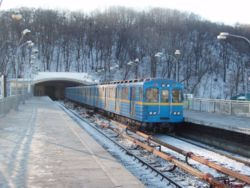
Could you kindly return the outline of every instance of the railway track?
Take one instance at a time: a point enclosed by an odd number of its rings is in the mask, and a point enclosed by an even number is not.
[[[168,170],[159,170],[155,167],[160,167],[151,161],[147,161],[133,153],[131,150],[134,150],[125,147],[115,140],[114,137],[110,137],[110,135],[105,134],[101,129],[105,127],[102,124],[98,129],[97,127],[90,124],[89,124],[92,128],[96,130],[97,132],[105,137],[120,148],[123,151],[128,155],[135,159],[136,160],[144,166],[145,166],[146,169],[150,169],[151,171],[155,173],[155,176],[159,176],[161,177],[161,181],[165,180],[167,186],[170,186],[178,188],[180,188],[184,187],[175,182],[164,174],[163,172],[170,171],[172,170],[172,168]],[[68,110],[78,118],[83,121],[86,122],[86,119],[74,111],[70,109],[66,109]],[[114,136],[117,137],[117,136],[118,135]],[[87,123],[89,123],[88,121]]]
[[[147,140],[147,142],[152,144],[156,144],[161,147],[163,146],[185,156],[185,160],[187,164],[189,164],[188,161],[189,158],[200,163],[216,170],[231,177],[235,178],[242,181],[242,183],[240,184],[239,183],[235,184],[235,188],[236,187],[240,187],[241,184],[242,187],[247,184],[250,185],[250,177],[240,173],[232,170],[214,162],[208,160],[201,156],[199,156],[195,154],[190,151],[186,151],[182,149],[166,143],[162,141],[157,138],[154,138],[153,136],[137,131],[134,132],[138,135],[139,135]],[[232,184],[230,184],[230,182],[229,178],[225,177],[224,179],[226,184],[232,186],[230,187],[234,187],[234,185]],[[116,124],[116,125],[120,124],[119,126],[123,127],[123,128],[127,129],[128,127],[117,122],[112,122]],[[246,164],[247,165],[248,165],[247,161]],[[202,178],[201,175],[200,178]],[[221,178],[220,178],[221,180],[223,179]]]
[[[98,121],[94,120],[97,127],[94,126],[95,129],[117,145],[124,151],[129,155],[130,155],[148,168],[149,168],[164,179],[170,184],[175,187],[182,187],[181,183],[179,184],[174,180],[165,175],[165,172],[173,172],[177,167],[183,171],[197,177],[201,180],[206,182],[212,187],[242,187],[246,185],[250,185],[250,177],[222,166],[214,162],[208,160],[191,152],[178,148],[172,145],[166,143],[150,135],[137,131],[129,130],[128,127],[120,123],[113,121]],[[128,149],[120,144],[108,135],[107,135],[101,130],[105,128],[111,130],[117,134],[115,138],[121,137],[126,139],[130,141],[138,147],[142,148],[147,151],[161,158],[162,159],[172,163],[171,168],[165,169],[167,168],[162,169],[162,165],[144,159],[139,157]],[[189,158],[200,163],[216,170],[228,176],[227,177],[219,178],[213,177],[211,174],[203,172],[191,166],[188,162]],[[185,156],[185,161],[180,160],[174,156],[172,156],[166,153],[161,151],[162,146],[163,147],[170,149],[180,154]],[[86,120],[75,113],[73,113],[84,121]],[[240,180],[235,182],[231,181],[232,177],[234,181],[236,180]],[[86,113],[84,117],[89,117]]]
[[[200,144],[198,143],[185,138],[171,134],[170,134],[167,136],[175,138],[179,140],[181,140],[185,142],[189,143],[198,147],[212,151],[226,157],[238,162],[242,163],[250,167],[250,162],[246,160],[240,158],[219,150],[217,149],[211,148],[213,147],[205,146],[204,144]]]

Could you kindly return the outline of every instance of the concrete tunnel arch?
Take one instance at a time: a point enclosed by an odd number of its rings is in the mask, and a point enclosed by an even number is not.
[[[84,85],[88,85],[97,83],[87,74],[85,73],[80,73],[60,72],[39,72],[34,78],[31,86],[32,90],[34,96],[48,96],[53,100],[63,100],[64,98],[64,90],[66,87],[70,87]]]

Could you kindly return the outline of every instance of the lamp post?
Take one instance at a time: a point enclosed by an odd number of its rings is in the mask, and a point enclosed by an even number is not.
[[[250,40],[247,38],[243,36],[239,35],[231,34],[227,32],[221,32],[217,37],[217,39],[222,40],[224,40],[228,38],[228,37],[232,37],[242,39],[248,43],[250,46]]]
[[[33,83],[34,75],[37,74],[37,70],[38,72],[37,68],[39,67],[35,66],[34,60],[35,61],[36,58],[37,60],[37,55],[35,55],[39,52],[38,51],[37,49],[32,49],[32,53],[30,54],[29,69],[30,73],[29,71],[29,80],[28,91],[29,95],[32,95],[33,97],[33,85],[32,87]]]
[[[98,76],[100,80],[101,73],[102,75],[104,72],[104,80],[106,80],[106,76],[105,69],[104,68],[100,68],[96,70],[96,73]]]
[[[131,67],[135,66],[135,77],[137,80],[138,76],[138,64],[140,63],[139,58],[136,58],[136,59],[132,61],[130,60],[127,64],[129,67],[130,70],[130,66]],[[129,70],[128,71],[129,73]]]
[[[176,81],[179,82],[179,57],[181,54],[180,50],[176,49],[174,55],[175,53],[176,58],[177,56],[176,61],[177,59],[176,66]]]
[[[162,52],[158,52],[154,55],[156,58],[160,58],[159,59],[164,56],[164,53]],[[157,59],[156,59],[155,63],[153,76],[156,77],[157,73]]]
[[[19,13],[14,13],[16,14],[12,14],[11,17],[14,21],[20,21],[22,19],[22,15]]]
[[[24,38],[27,34],[31,32],[29,29],[25,29],[21,32],[21,36],[18,42],[17,41],[16,50],[14,56],[15,59],[16,57],[15,63],[16,83],[16,93],[15,93],[17,96],[17,83],[19,71],[19,69],[18,56],[17,58],[20,49],[24,46],[27,45],[30,47],[32,47],[34,45],[32,41],[27,41],[23,43],[22,42]],[[19,22],[23,18],[21,14],[18,12],[15,13],[11,15],[12,20]],[[23,91],[23,88],[22,89]]]
[[[174,56],[169,54],[165,54],[162,52],[157,52],[155,55],[155,57],[162,58],[160,57],[167,56],[173,58],[175,62],[175,71],[174,76],[175,74],[175,79],[178,83],[179,79],[179,65],[178,58],[181,53],[180,50],[176,49],[174,54],[176,55]]]
[[[29,40],[23,43],[18,45],[17,47],[16,54],[14,58],[16,58],[16,64],[15,62],[16,70],[16,84],[17,84],[19,72],[19,67],[18,56],[17,58],[20,49],[25,46],[27,45],[27,46],[31,48],[34,44],[31,40]],[[18,94],[17,91],[17,86],[16,89],[16,95]],[[21,92],[23,89],[22,87]]]
[[[135,78],[138,79],[138,70],[139,66],[138,66],[140,62],[139,59],[140,58],[136,58],[134,61],[136,66],[135,73],[136,73]]]
[[[249,47],[250,45],[250,40],[247,38],[243,36],[234,34],[231,34],[227,32],[221,32],[217,37],[218,40],[225,40],[229,37],[231,37],[241,39],[248,43]],[[245,62],[244,66],[245,64],[245,78],[246,76],[245,80],[246,78],[245,84],[246,82],[245,91],[245,96],[247,100],[248,85],[248,81],[250,80],[250,77],[248,77],[248,72],[247,67]]]

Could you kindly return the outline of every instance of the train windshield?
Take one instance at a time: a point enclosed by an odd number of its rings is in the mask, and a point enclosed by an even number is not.
[[[146,102],[158,102],[159,100],[159,92],[158,88],[148,88],[146,91]]]
[[[163,102],[168,102],[169,100],[169,90],[162,90],[162,93],[161,102],[165,103]]]
[[[180,90],[173,90],[172,93],[172,101],[173,103],[177,103],[182,102],[182,91]]]

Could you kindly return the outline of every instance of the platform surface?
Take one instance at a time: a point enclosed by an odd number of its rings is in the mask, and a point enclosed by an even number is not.
[[[230,115],[219,114],[215,113],[203,112],[189,110],[185,110],[184,112],[185,122],[188,122],[206,126],[218,128],[232,131],[250,135],[250,118]]]
[[[58,105],[46,97],[35,97],[25,102],[25,105],[20,105],[18,111],[12,111],[0,118],[0,187],[34,187],[38,188],[49,187],[67,187],[94,188],[100,187],[104,188],[119,187],[143,187],[145,186],[104,149],[69,117],[66,113],[59,108]]]

